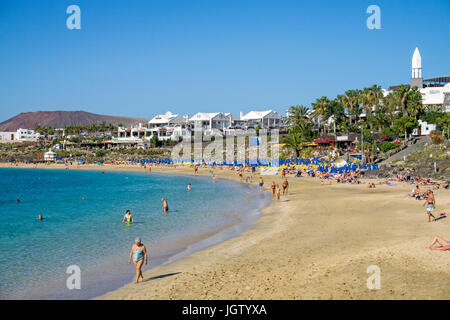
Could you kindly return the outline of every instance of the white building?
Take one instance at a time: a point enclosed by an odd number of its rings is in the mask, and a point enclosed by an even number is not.
[[[55,153],[50,149],[48,152],[44,153],[44,160],[47,161],[54,161],[56,158],[56,153]]]
[[[241,120],[245,121],[247,128],[255,127],[259,125],[262,128],[279,128],[282,124],[282,116],[278,113],[271,110],[265,111],[251,111],[245,115],[241,115]]]
[[[156,128],[169,127],[182,126],[187,124],[188,120],[188,116],[182,116],[175,114],[170,113],[172,112],[167,112],[163,115],[158,115],[151,119],[148,124],[150,129]]]
[[[16,136],[17,132],[0,132],[0,142],[4,143],[7,142],[14,142],[16,140]]]
[[[450,76],[443,76],[424,79],[422,73],[422,60],[419,49],[417,47],[413,54],[411,62],[411,76],[410,87],[417,87],[422,95],[422,103],[425,108],[432,106],[439,106],[443,112],[450,112]],[[383,96],[393,91],[383,91]],[[398,86],[392,86],[390,89],[396,90]]]
[[[230,128],[233,124],[233,120],[235,117],[230,113],[221,113],[223,112],[215,113],[200,113],[202,112],[196,114],[189,119],[190,125],[191,123],[191,128],[199,129],[203,130],[206,134],[214,132],[218,130],[224,131],[226,129]]]
[[[425,135],[430,135],[433,130],[436,130],[436,125],[434,124],[428,124],[427,122],[420,120],[418,120],[419,124],[419,127],[414,129],[412,133],[412,135],[416,136]]]
[[[34,130],[18,128],[16,132],[0,132],[0,141],[3,142],[23,142],[27,141],[34,142],[38,140],[40,136],[40,134],[35,132]]]
[[[444,104],[445,93],[450,93],[450,83],[449,83],[442,87],[428,87],[420,89],[420,91],[422,95],[422,104],[425,106],[432,106],[434,105],[443,106]],[[449,112],[450,110],[442,110]]]
[[[158,115],[148,122],[148,126],[146,126],[141,123],[130,128],[118,127],[118,137],[114,140],[118,142],[116,143],[123,142],[127,144],[137,143],[141,140],[151,140],[153,136],[157,136],[159,140],[172,140],[176,141],[183,137],[192,135],[188,125],[188,116],[183,116],[175,115],[169,112],[165,114],[163,115]]]

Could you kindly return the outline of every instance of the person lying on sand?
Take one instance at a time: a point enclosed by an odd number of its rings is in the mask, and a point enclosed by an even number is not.
[[[436,236],[428,247],[430,250],[441,250],[446,251],[450,250],[450,241],[448,241],[438,236]],[[434,246],[437,242],[440,246],[441,247],[434,247]]]

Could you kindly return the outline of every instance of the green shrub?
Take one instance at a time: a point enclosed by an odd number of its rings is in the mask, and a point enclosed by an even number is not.
[[[391,150],[399,147],[399,145],[393,142],[388,142],[386,141],[379,144],[379,146],[380,150],[384,153],[385,153]]]

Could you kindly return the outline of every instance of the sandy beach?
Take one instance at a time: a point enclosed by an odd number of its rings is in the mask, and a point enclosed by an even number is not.
[[[321,186],[319,179],[287,177],[290,183],[289,194],[273,201],[253,227],[239,236],[190,255],[167,265],[154,268],[144,273],[144,283],[130,284],[97,299],[450,299],[450,252],[432,251],[425,248],[436,234],[450,240],[449,218],[428,223],[423,202],[404,197],[413,186],[399,183],[397,187],[381,185],[369,190],[366,184],[359,185],[337,184]],[[381,290],[371,290],[367,289],[367,267],[377,265],[381,271]],[[436,202],[435,213],[448,212],[450,199],[449,190],[435,190]],[[192,168],[162,168],[152,167],[152,172],[192,174]],[[144,170],[140,167],[122,166],[100,167],[91,165],[79,169],[114,170]],[[215,169],[214,173],[218,178],[237,179],[235,171]],[[267,190],[273,180],[281,185],[281,176],[263,176]],[[209,174],[209,169],[199,168],[199,174]],[[254,174],[252,183],[256,184],[260,175]],[[146,244],[151,258],[152,244]],[[64,168],[60,165],[52,165],[45,168]],[[135,271],[130,266],[130,277]]]

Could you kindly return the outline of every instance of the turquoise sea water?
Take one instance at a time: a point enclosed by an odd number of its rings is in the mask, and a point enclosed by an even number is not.
[[[60,170],[14,169],[0,169],[0,210],[2,217],[0,228],[0,299],[84,299],[98,296],[132,281],[134,276],[134,267],[127,264],[129,250],[136,236],[140,236],[150,252],[151,261],[144,270],[172,260],[195,249],[200,249],[235,235],[243,230],[244,223],[228,229],[209,239],[198,242],[198,236],[218,230],[243,220],[248,224],[258,215],[261,208],[267,204],[268,199],[254,188],[246,185],[219,179],[214,184],[209,177],[173,176],[151,173]],[[66,271],[70,265],[78,265],[81,271],[81,290],[67,290],[66,281],[69,276]],[[136,222],[130,226],[120,223],[126,209],[130,209]],[[161,197],[167,198],[170,210],[167,216],[163,216]],[[36,219],[39,213],[43,213],[44,221]],[[188,183],[192,183],[192,189],[189,193],[186,189]]]

